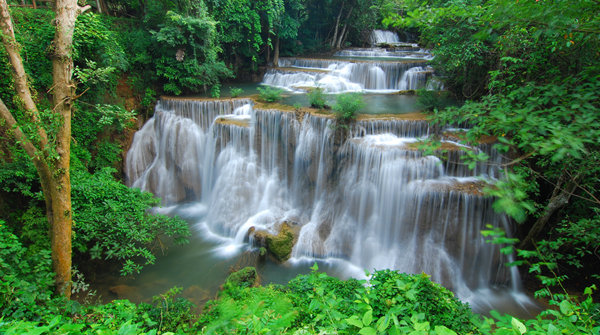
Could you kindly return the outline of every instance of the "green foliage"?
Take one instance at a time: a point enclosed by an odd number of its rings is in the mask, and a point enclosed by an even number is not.
[[[568,299],[561,300],[557,305],[558,309],[549,309],[542,312],[534,319],[522,321],[509,315],[501,315],[493,310],[490,314],[493,318],[485,318],[480,327],[483,334],[511,335],[516,334],[532,334],[536,335],[557,334],[575,334],[579,335],[590,334],[597,334],[600,330],[600,326],[598,323],[598,315],[600,312],[598,305],[593,303],[591,296],[595,286],[585,289],[585,298],[580,301]]]
[[[243,93],[243,89],[241,88],[237,88],[231,87],[229,91],[231,98],[235,98],[238,97]]]
[[[334,114],[338,122],[341,122],[342,124],[346,124],[355,120],[358,112],[364,107],[364,103],[360,94],[356,93],[346,93],[338,95],[336,100],[336,104],[333,106]]]
[[[420,323],[427,322],[432,326],[444,326],[460,334],[473,333],[475,329],[471,312],[468,306],[459,301],[452,292],[430,281],[428,276],[424,274],[418,275],[409,275],[389,270],[382,270],[374,273],[370,280],[371,288],[370,305],[373,311],[372,315],[376,318],[384,317],[391,311],[397,315],[411,316],[410,321],[415,322],[411,317],[417,315]],[[409,319],[404,319],[408,323]]]
[[[121,273],[125,275],[139,272],[143,265],[154,263],[156,248],[163,248],[165,236],[173,238],[177,244],[185,243],[187,238],[190,234],[187,223],[177,218],[171,218],[160,215],[152,215],[146,212],[148,208],[158,204],[158,200],[149,193],[143,193],[136,189],[131,189],[114,179],[112,169],[105,168],[92,174],[76,169],[72,170],[72,196],[75,239],[73,245],[74,250],[80,253],[88,253],[92,259],[118,260],[124,264]]]
[[[51,268],[51,258],[49,249],[38,250],[22,245],[19,239],[8,228],[4,222],[0,220],[0,279],[0,311],[3,316],[15,320],[20,319],[39,320],[45,314],[56,310],[55,302],[51,301],[54,278]]]
[[[15,36],[17,41],[21,47],[22,53],[27,61],[24,63],[25,69],[31,82],[32,87],[36,90],[44,92],[52,85],[52,68],[51,61],[48,56],[51,42],[54,35],[54,28],[50,23],[54,17],[53,12],[49,11],[28,9],[26,8],[12,8],[11,13],[15,30]],[[3,84],[0,88],[0,96],[5,103],[9,106],[15,93],[12,82],[12,78],[7,56],[4,48],[0,48],[0,75],[3,79]]]
[[[417,102],[418,106],[422,109],[431,111],[436,110],[440,110],[453,105],[455,103],[451,97],[449,92],[445,91],[435,91],[429,90],[421,89],[417,91]]]
[[[307,94],[307,95],[309,99],[310,106],[314,108],[322,109],[326,107],[326,101],[324,93],[322,88],[317,87],[315,88],[310,90]]]
[[[141,303],[138,307],[137,315],[142,314],[150,320],[148,323],[156,329],[158,333],[172,332],[181,333],[188,333],[195,320],[195,316],[193,312],[194,305],[190,301],[180,297],[176,298],[183,290],[179,287],[175,287],[162,294],[152,298],[152,304]]]
[[[218,87],[220,79],[230,77],[233,73],[217,58],[221,50],[217,43],[216,38],[215,22],[205,13],[199,13],[196,17],[184,16],[173,11],[168,11],[163,22],[159,27],[159,31],[152,31],[153,39],[161,53],[160,57],[156,61],[156,74],[167,82],[162,86],[166,92],[177,95],[187,92],[197,92],[207,86]]]
[[[268,86],[264,86],[262,87],[258,87],[257,89],[259,92],[259,97],[262,101],[271,103],[279,101],[283,98],[282,97],[283,90],[276,88]]]
[[[111,26],[110,18],[89,12],[79,16],[75,28],[75,32],[73,37],[74,49],[73,57],[75,62],[81,63],[85,60],[92,60],[98,63],[102,66],[110,66],[122,71],[127,69],[129,65],[126,59],[125,50],[120,43],[117,32]]]

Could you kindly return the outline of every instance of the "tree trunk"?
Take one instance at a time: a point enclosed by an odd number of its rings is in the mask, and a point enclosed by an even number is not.
[[[275,42],[274,52],[273,65],[274,67],[278,67],[279,55],[279,50],[280,40],[279,36],[277,36]]]
[[[347,32],[348,22],[352,13],[354,7],[351,7],[346,17],[345,22],[345,23],[342,30],[335,47],[337,48],[335,49],[340,49],[343,41],[345,38]]]
[[[529,231],[526,237],[519,243],[519,248],[522,249],[529,247],[535,239],[548,223],[554,213],[566,205],[567,205],[573,192],[576,188],[577,175],[573,178],[562,187],[568,177],[568,172],[563,172],[563,174],[559,179],[551,197],[542,215],[538,218]]]
[[[57,292],[69,298],[71,293],[71,232],[72,224],[71,201],[70,167],[71,115],[75,86],[72,80],[73,63],[72,56],[72,46],[74,27],[77,16],[91,7],[79,7],[76,0],[55,0],[55,35],[52,46],[53,84],[51,90],[53,97],[53,113],[57,114],[61,121],[55,140],[55,144],[50,147],[47,135],[40,120],[38,110],[29,87],[20,54],[6,0],[0,0],[0,27],[2,31],[2,42],[6,50],[11,66],[16,93],[23,103],[29,123],[34,125],[35,134],[24,133],[21,126],[0,99],[0,116],[12,130],[12,134],[32,160],[38,173],[45,200],[48,221],[50,226],[53,267]]]
[[[269,44],[270,40],[270,36],[267,37],[266,50],[266,64],[268,65],[270,62],[270,49]]]
[[[344,2],[342,2],[342,6],[341,6],[340,10],[336,19],[336,23],[334,29],[334,34],[330,44],[332,48],[333,47],[334,47],[337,40],[338,31],[339,27],[339,23],[342,15],[344,6]]]

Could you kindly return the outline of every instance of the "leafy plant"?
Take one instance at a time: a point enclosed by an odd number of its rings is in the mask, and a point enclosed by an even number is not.
[[[73,211],[75,238],[73,246],[80,253],[86,253],[93,259],[111,259],[118,260],[124,264],[120,272],[125,275],[139,272],[143,266],[154,263],[156,251],[165,248],[162,239],[166,236],[173,238],[175,242],[179,244],[187,242],[187,238],[190,234],[187,223],[180,219],[146,213],[148,208],[158,204],[158,200],[149,193],[143,193],[136,189],[129,188],[112,177],[113,170],[109,168],[104,168],[92,175],[79,169],[72,170],[72,187]]]
[[[326,101],[323,89],[319,87],[317,87],[310,90],[307,95],[308,96],[311,107],[321,109],[327,107],[326,102]]]
[[[54,282],[54,276],[51,269],[51,257],[49,249],[37,250],[32,250],[22,245],[18,238],[9,230],[4,221],[0,221],[0,276],[2,280],[0,284],[0,313],[5,317],[17,320],[22,319],[35,320],[52,311],[56,312],[57,305],[52,300],[52,290]]]
[[[282,97],[283,90],[276,88],[268,86],[263,86],[265,87],[259,87],[257,88],[259,92],[259,97],[262,101],[271,103],[279,101],[283,98]]]
[[[343,124],[346,124],[356,119],[358,111],[364,107],[364,103],[360,94],[356,93],[345,93],[338,96],[336,100],[336,104],[333,106],[334,114],[337,120]]]
[[[239,97],[243,92],[243,88],[231,87],[229,91],[230,92],[230,96],[233,98]]]

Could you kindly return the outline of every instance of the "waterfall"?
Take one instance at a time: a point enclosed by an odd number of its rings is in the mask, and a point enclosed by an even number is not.
[[[392,49],[376,48],[357,48],[341,50],[334,54],[335,57],[346,58],[380,58],[387,59],[385,58],[400,59],[417,59],[430,60],[434,58],[428,50],[422,49],[417,46],[406,46],[404,47],[396,47]]]
[[[501,286],[509,291],[518,285],[518,276],[503,265],[508,260],[498,252],[498,246],[484,242],[480,232],[488,224],[510,231],[510,220],[491,209],[493,200],[480,194],[484,180],[497,177],[497,166],[480,164],[472,171],[459,164],[464,145],[455,142],[450,133],[442,138],[442,147],[435,156],[422,154],[416,142],[433,131],[426,120],[364,119],[351,126],[349,139],[340,144],[334,141],[333,118],[307,113],[300,122],[294,113],[254,108],[251,101],[242,99],[216,101],[162,99],[157,106],[155,114],[136,135],[125,163],[129,185],[152,192],[162,199],[163,204],[200,203],[203,210],[196,220],[212,236],[227,244],[244,247],[250,231],[263,230],[276,234],[281,222],[290,222],[299,232],[291,261],[306,259],[342,260],[348,266],[369,270],[388,268],[414,273],[426,272],[436,281],[453,289],[461,299],[472,301],[475,292]],[[490,155],[499,166],[503,159],[489,144],[476,148]]]
[[[374,45],[383,44],[387,44],[392,45],[401,43],[398,36],[395,32],[380,30],[375,30],[371,32],[370,41],[373,46]]]
[[[280,58],[280,68],[269,69],[263,79],[263,84],[283,88],[292,91],[308,87],[322,87],[326,93],[354,92],[365,91],[395,91],[425,87],[427,77],[432,71],[419,66],[425,65],[426,60],[367,61],[360,61],[325,59]],[[420,69],[418,74],[416,69]]]

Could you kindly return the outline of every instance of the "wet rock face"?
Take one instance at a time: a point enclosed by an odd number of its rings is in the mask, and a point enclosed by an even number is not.
[[[254,227],[250,228],[249,234],[253,236],[255,242],[258,246],[266,248],[267,252],[274,257],[277,261],[284,262],[290,258],[294,246],[298,238],[299,227],[293,223],[287,222],[283,222],[280,227],[279,232],[275,235],[265,231],[255,231]]]

